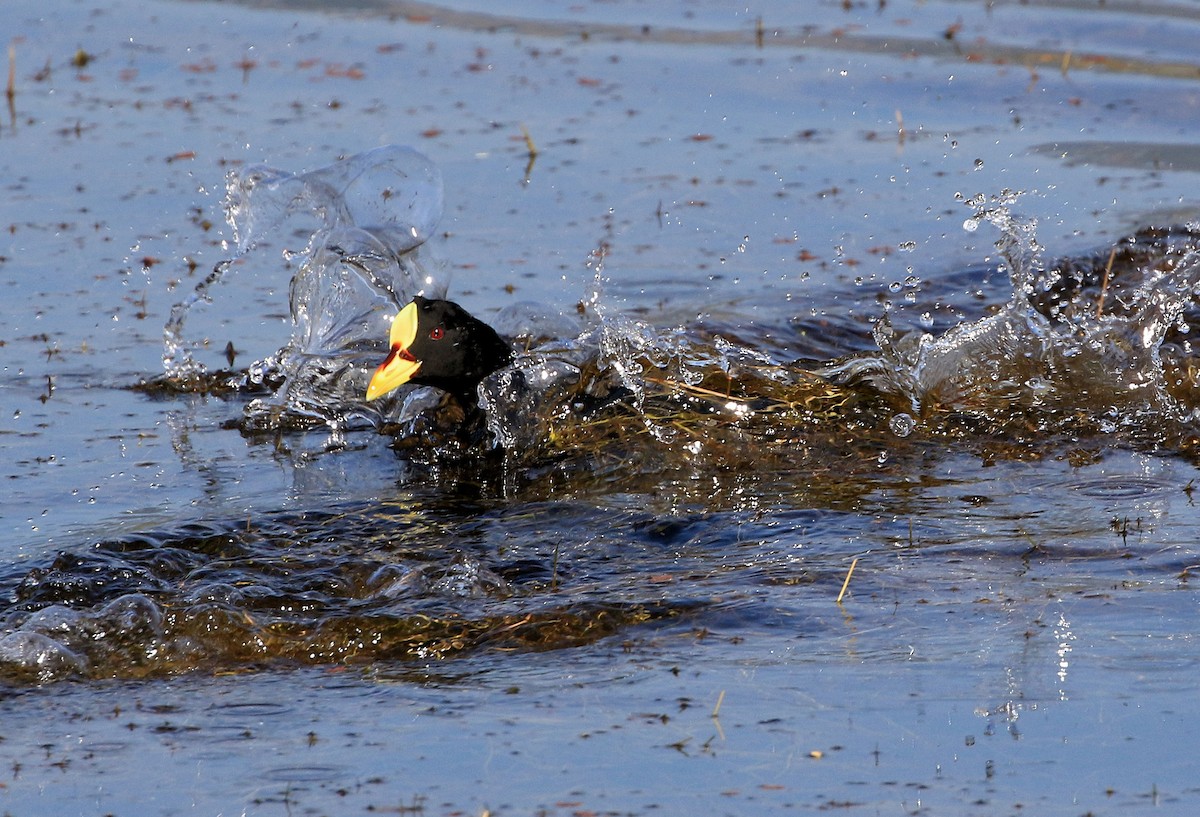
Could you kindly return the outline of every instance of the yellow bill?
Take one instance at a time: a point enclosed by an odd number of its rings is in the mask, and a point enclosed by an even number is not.
[[[408,351],[417,335],[418,311],[417,303],[410,303],[401,310],[393,321],[390,332],[390,352],[384,363],[377,368],[369,383],[365,396],[368,401],[377,399],[409,381],[421,366],[421,362],[414,359]]]

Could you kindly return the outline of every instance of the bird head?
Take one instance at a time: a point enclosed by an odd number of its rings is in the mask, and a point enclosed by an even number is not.
[[[512,358],[511,348],[491,327],[471,315],[455,302],[417,297],[398,313],[391,326],[389,355],[372,376],[366,394],[367,401],[377,399],[406,383],[430,385],[473,401],[475,389],[483,378],[507,364]]]

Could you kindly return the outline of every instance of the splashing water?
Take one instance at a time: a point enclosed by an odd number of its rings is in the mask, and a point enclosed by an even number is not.
[[[186,390],[189,380],[199,389],[215,378],[194,356],[182,333],[186,317],[196,303],[211,301],[213,288],[235,268],[267,266],[264,250],[295,234],[308,235],[302,248],[281,248],[283,258],[299,262],[290,287],[291,339],[280,351],[222,382],[236,391],[271,391],[246,403],[240,428],[250,432],[317,427],[331,428],[335,436],[354,427],[386,428],[402,436],[420,427],[440,402],[428,388],[401,389],[393,397],[368,404],[362,399],[371,372],[383,357],[392,316],[416,294],[442,297],[418,255],[440,216],[443,194],[439,172],[427,158],[409,148],[387,147],[360,154],[312,172],[296,174],[258,165],[228,175],[225,208],[238,254],[218,265],[174,311],[165,329],[164,364],[167,378]],[[536,343],[533,349],[484,383],[480,396],[491,444],[508,449],[540,445],[552,437],[553,422],[583,405],[598,405],[620,396],[641,415],[648,373],[684,384],[697,384],[709,366],[742,353],[699,348],[682,328],[662,330],[608,308],[603,299],[605,243],[587,258],[594,279],[579,320],[545,311],[510,309],[500,316],[500,332]],[[672,431],[646,417],[645,428],[661,442],[670,442]]]
[[[1200,289],[1200,226],[1144,231],[1097,256],[1045,262],[1034,222],[1013,214],[1019,192],[959,197],[971,211],[963,226],[970,232],[987,223],[1000,232],[995,245],[1012,289],[1008,301],[980,320],[960,324],[941,335],[898,331],[886,314],[872,332],[879,352],[832,364],[813,375],[721,338],[703,340],[687,327],[659,328],[609,307],[604,297],[606,242],[587,257],[593,280],[576,318],[513,308],[500,315],[500,332],[526,341],[515,363],[483,381],[479,396],[485,424],[472,441],[534,455],[553,450],[564,426],[589,422],[590,412],[619,402],[658,444],[697,454],[705,440],[691,437],[675,412],[703,393],[702,407],[746,428],[754,423],[754,394],[723,400],[741,374],[771,393],[774,406],[840,406],[839,387],[864,387],[892,403],[892,414],[878,428],[885,434],[908,438],[921,428],[937,433],[936,417],[970,417],[974,429],[1013,431],[1150,429],[1160,420],[1188,424],[1195,419],[1177,373],[1180,359],[1192,353],[1185,318]],[[272,393],[247,402],[242,428],[253,431],[316,427],[332,428],[335,435],[361,425],[404,436],[439,405],[429,389],[407,389],[373,405],[362,401],[366,381],[383,354],[390,318],[416,293],[441,296],[418,256],[442,209],[442,189],[437,167],[411,149],[388,146],[301,175],[255,166],[229,176],[226,209],[239,254],[218,267],[172,315],[163,359],[169,377],[184,379],[207,375],[181,338],[186,311],[232,268],[262,261],[255,252],[306,219],[310,228],[304,248],[282,250],[285,259],[300,259],[290,290],[293,337],[278,353],[250,366],[234,388],[270,386]],[[674,401],[666,421],[649,409],[646,398],[665,396]],[[786,437],[793,432],[775,423],[770,435]]]
[[[1010,210],[1019,195],[1006,191],[998,196],[965,199],[974,212],[964,223],[969,231],[986,222],[1002,233],[995,244],[1011,281],[1012,294],[1008,302],[986,317],[956,326],[939,337],[923,332],[900,334],[885,315],[873,332],[881,353],[829,366],[824,373],[840,382],[862,382],[900,399],[902,408],[893,427],[902,437],[913,431],[912,421],[949,411],[970,414],[998,427],[1035,422],[1042,431],[1074,424],[1108,430],[1130,425],[1146,428],[1155,417],[1177,423],[1193,422],[1195,410],[1180,400],[1163,360],[1164,344],[1171,334],[1189,329],[1182,318],[1200,293],[1200,249],[1196,248],[1200,224],[1167,230],[1146,230],[1093,257],[1045,263],[1036,238],[1036,220],[1019,218]]]
[[[172,313],[164,331],[164,367],[167,378],[183,382],[205,378],[209,370],[195,358],[183,331],[187,315],[198,302],[211,302],[213,288],[232,268],[250,265],[276,267],[255,252],[280,240],[299,225],[310,235],[303,249],[282,249],[285,260],[300,259],[290,287],[291,339],[276,355],[253,364],[246,373],[246,384],[283,383],[271,396],[252,401],[246,408],[246,425],[251,428],[273,428],[288,424],[327,424],[341,427],[368,412],[360,398],[387,336],[390,320],[400,306],[422,291],[432,294],[433,280],[417,253],[434,231],[444,206],[440,170],[423,155],[407,147],[387,146],[356,155],[311,172],[295,174],[259,165],[228,174],[225,214],[234,233],[237,256],[218,265]]]
[[[486,411],[488,430],[495,445],[511,451],[543,451],[548,442],[552,447],[561,430],[619,401],[639,420],[639,426],[657,442],[670,446],[680,444],[677,429],[656,419],[646,405],[649,393],[662,393],[664,384],[670,389],[695,387],[716,370],[731,375],[747,359],[758,365],[775,365],[767,356],[717,337],[712,344],[702,344],[684,327],[660,328],[611,308],[605,298],[604,260],[607,249],[604,243],[590,254],[586,265],[594,274],[581,309],[588,321],[572,335],[561,334],[518,357],[514,364],[488,377],[480,387],[480,406]],[[527,319],[513,335],[529,337]],[[546,326],[553,322],[543,317],[531,325]],[[500,328],[513,321],[509,314]]]

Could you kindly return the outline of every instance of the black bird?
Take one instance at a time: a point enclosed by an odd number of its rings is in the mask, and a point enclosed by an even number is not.
[[[452,394],[466,407],[476,404],[476,388],[484,377],[508,364],[512,359],[512,348],[489,326],[471,315],[455,302],[418,296],[400,311],[393,322],[390,333],[390,353],[374,374],[367,388],[366,400],[374,400],[409,382],[437,387]]]

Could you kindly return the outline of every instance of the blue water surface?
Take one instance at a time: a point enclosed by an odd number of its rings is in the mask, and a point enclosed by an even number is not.
[[[478,3],[246,4],[123,0],[56,4],[9,0],[4,8],[15,94],[0,110],[0,444],[0,559],[8,574],[125,534],[377,503],[408,503],[419,517],[441,506],[437,488],[410,485],[405,463],[370,433],[331,455],[320,431],[277,442],[249,439],[224,426],[242,406],[202,395],[155,399],[128,387],[160,374],[167,314],[234,246],[221,206],[227,171],[258,161],[301,172],[383,144],[413,144],[442,168],[447,209],[431,248],[450,293],[483,317],[525,300],[566,316],[595,289],[595,251],[602,246],[605,303],[663,327],[716,323],[787,348],[795,327],[830,323],[861,339],[889,304],[899,326],[974,318],[1009,298],[1007,279],[982,272],[997,261],[994,230],[963,231],[966,197],[1015,189],[1042,245],[1058,256],[1093,250],[1144,224],[1180,223],[1196,216],[1199,15],[1192,4],[883,2],[725,8],[721,3]],[[178,676],[4,686],[0,735],[0,806],[9,814],[766,814],[1194,814],[1200,793],[1188,749],[1197,723],[1194,463],[1178,454],[1110,447],[1094,440],[1029,459],[982,459],[977,451],[879,452],[880,470],[835,493],[823,477],[750,475],[709,487],[685,474],[653,495],[497,499],[437,522],[496,549],[561,540],[581,554],[606,543],[667,600],[701,599],[709,608],[556,651],[486,649],[455,659],[284,667],[212,666]],[[288,340],[289,257],[302,235],[281,235],[191,313],[187,330],[216,369],[232,343],[239,366],[272,353]],[[641,513],[681,535],[658,542],[621,525]],[[834,602],[854,558],[859,559],[842,604]]]

